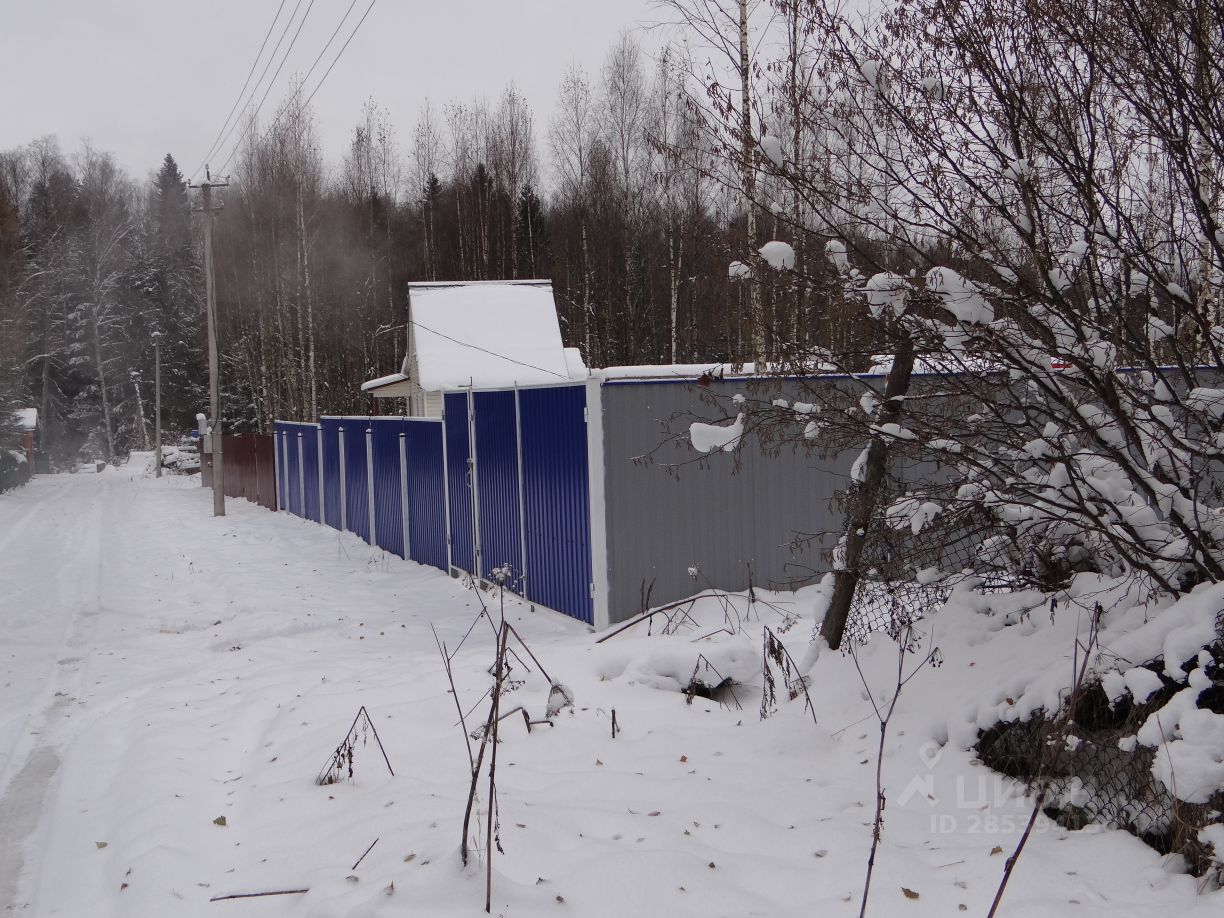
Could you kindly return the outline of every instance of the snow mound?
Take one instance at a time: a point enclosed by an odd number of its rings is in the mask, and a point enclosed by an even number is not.
[[[734,450],[739,444],[744,432],[744,414],[740,413],[732,424],[724,426],[695,422],[690,425],[690,439],[694,448],[701,452],[706,453],[719,449],[729,452]]]

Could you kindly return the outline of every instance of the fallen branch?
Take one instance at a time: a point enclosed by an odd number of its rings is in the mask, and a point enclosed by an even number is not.
[[[380,837],[376,837],[376,838],[357,860],[351,869],[355,871],[360,864],[370,852],[380,839]]]
[[[296,894],[304,894],[309,892],[309,888],[302,888],[298,889],[274,890],[249,893],[240,893],[211,897],[209,901],[214,902],[226,900],[241,899],[287,895]]]
[[[597,639],[595,643],[601,643],[647,620],[660,613],[678,608],[704,598],[717,598],[726,594],[721,591],[710,591],[712,592],[701,593],[685,599],[660,606],[648,612],[643,613],[636,618],[622,625],[615,630]]]

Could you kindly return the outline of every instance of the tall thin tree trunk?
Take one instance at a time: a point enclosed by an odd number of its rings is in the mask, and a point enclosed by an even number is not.
[[[835,566],[833,591],[826,614],[821,626],[821,634],[831,648],[839,648],[843,638],[852,602],[861,577],[862,554],[878,512],[890,459],[890,439],[877,433],[869,441],[862,479],[852,485],[847,498],[846,528],[842,538],[841,557]],[[901,416],[904,396],[908,393],[914,360],[913,340],[903,335],[899,342],[887,380],[879,416],[879,426],[898,422]]]
[[[99,317],[97,313],[98,305],[95,303],[93,319],[91,324],[92,340],[102,405],[104,426],[106,435],[107,455],[108,462],[113,460],[115,455],[113,431],[111,416],[111,408],[103,359]]]
[[[40,449],[44,455],[49,455],[50,431],[50,382],[51,360],[51,305],[49,300],[44,303],[43,326],[43,352],[41,374],[41,392],[39,422],[41,426],[41,438]]]
[[[741,116],[740,120],[741,158],[741,175],[746,215],[746,243],[749,256],[756,252],[757,230],[755,206],[756,193],[754,143],[752,128],[748,26],[748,0],[739,0],[739,73],[741,80]],[[760,284],[755,279],[749,282],[748,316],[750,349],[748,356],[757,364],[757,371],[762,372],[765,355],[765,343]]]
[[[306,343],[307,349],[309,398],[308,411],[304,416],[308,421],[318,417],[318,388],[317,381],[315,331],[313,307],[313,296],[308,242],[302,191],[299,183],[297,197],[297,213],[299,228],[299,234],[302,240],[301,259],[303,290],[306,318]]]

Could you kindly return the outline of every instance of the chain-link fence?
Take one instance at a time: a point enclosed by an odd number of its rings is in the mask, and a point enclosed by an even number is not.
[[[982,733],[978,748],[981,760],[991,768],[1025,782],[1034,789],[1045,786],[1045,814],[1067,828],[1078,829],[1092,825],[1129,831],[1163,854],[1180,854],[1195,876],[1210,874],[1220,883],[1224,852],[1214,852],[1198,836],[1203,827],[1224,822],[1224,790],[1203,805],[1184,802],[1153,772],[1161,749],[1138,744],[1135,733],[1185,685],[1162,675],[1162,688],[1139,705],[1127,695],[1120,699],[1109,699],[1098,680],[1082,688],[1069,724],[1055,712],[1041,712],[1026,721],[998,724]],[[1006,591],[1031,586],[1046,587],[1034,564],[1026,565],[1005,527],[981,508],[943,509],[914,500],[910,506],[895,500],[869,530],[859,568],[862,575],[850,611],[843,646],[861,645],[876,631],[898,638],[908,625],[944,605],[957,584],[973,577],[975,590]],[[1215,687],[1200,694],[1198,704],[1224,715],[1224,640],[1214,645],[1208,671]],[[1155,673],[1164,673],[1162,659],[1144,665]],[[894,480],[892,494],[905,494]]]
[[[998,527],[988,514],[974,507],[944,511],[928,522],[924,507],[920,503],[900,514],[877,520],[868,534],[860,564],[862,576],[851,607],[844,640],[851,644],[861,644],[876,630],[897,634],[904,626],[945,603],[955,585],[969,575],[975,577],[983,589],[995,591],[1012,588],[1013,583],[991,564],[981,549],[987,540],[998,537]]]
[[[1026,782],[1031,788],[1046,787],[1045,814],[1067,828],[1078,829],[1091,825],[1129,831],[1162,853],[1182,855],[1190,872],[1199,877],[1218,869],[1224,852],[1215,852],[1199,837],[1203,827],[1224,822],[1224,791],[1218,792],[1205,803],[1189,803],[1179,799],[1154,770],[1163,749],[1139,744],[1135,734],[1150,717],[1156,716],[1184,686],[1166,678],[1158,691],[1140,705],[1127,696],[1112,701],[1098,681],[1084,687],[1067,727],[1054,721],[1057,714],[1042,712],[1025,721],[998,724],[980,735],[978,753],[988,767]],[[1199,705],[1220,706],[1218,693],[1200,693]],[[1207,673],[1220,684],[1224,682],[1224,669],[1218,661]],[[1213,646],[1214,660],[1224,662],[1224,643]],[[1158,674],[1164,670],[1162,659],[1144,665]]]

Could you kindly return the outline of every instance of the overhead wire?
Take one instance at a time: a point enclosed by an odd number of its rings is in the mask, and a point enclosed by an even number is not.
[[[457,344],[496,357],[505,361],[555,376],[561,379],[569,379],[570,377],[552,370],[534,365],[456,338],[422,324],[415,319],[411,319],[410,323],[415,328],[419,328]]]
[[[323,85],[353,39],[370,14],[378,0],[371,0],[360,18],[303,104],[303,107],[308,106]],[[316,58],[303,81],[303,85],[309,78],[343,26],[357,1],[353,0],[344,15],[324,46],[323,50]],[[254,120],[253,116],[248,122],[248,128],[234,145],[219,171],[224,171],[237,153]],[[275,127],[283,113],[282,111],[270,127]],[[266,91],[263,99],[261,99],[260,108],[267,95]],[[254,114],[258,115],[259,107]]]
[[[293,49],[305,23],[317,0],[311,0],[308,5],[289,44],[253,113],[248,118],[243,132],[235,142],[223,164],[218,171],[223,174],[249,133],[251,129],[287,60]]]
[[[302,81],[303,85],[310,79],[322,58],[330,47],[359,0],[351,0],[351,1],[342,18],[313,62]]]
[[[233,104],[214,140],[199,164],[190,176],[193,180],[207,163],[208,159],[221,145],[221,139],[234,114],[237,110],[250,83],[251,78],[262,57],[265,48],[285,5],[286,0],[281,0],[275,15],[266,32],[256,56],[252,63],[245,80],[235,99]],[[287,29],[287,25],[282,34],[282,38]]]
[[[330,65],[311,94],[307,99],[306,104],[308,105],[323,84],[366,19],[376,4],[378,0],[371,0],[369,5]]]

